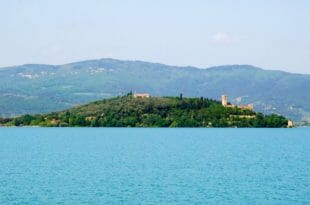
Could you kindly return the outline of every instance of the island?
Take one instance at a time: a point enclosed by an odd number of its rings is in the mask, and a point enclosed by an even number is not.
[[[191,98],[185,97],[181,94],[177,97],[152,97],[148,94],[134,94],[131,92],[126,95],[109,99],[105,99],[78,106],[62,111],[45,114],[25,115],[9,118],[0,118],[0,126],[30,126],[53,127],[247,127],[251,128],[258,127],[286,128],[290,121],[283,116],[275,114],[266,115],[254,111],[252,106],[234,106],[230,104],[225,96],[222,96],[222,102],[204,97],[196,98]]]

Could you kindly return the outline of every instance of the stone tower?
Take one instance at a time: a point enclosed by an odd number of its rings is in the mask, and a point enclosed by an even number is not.
[[[288,124],[287,127],[290,128],[294,127],[294,124],[292,120],[288,120]]]
[[[227,106],[228,104],[228,97],[226,95],[222,95],[222,104],[223,106]]]

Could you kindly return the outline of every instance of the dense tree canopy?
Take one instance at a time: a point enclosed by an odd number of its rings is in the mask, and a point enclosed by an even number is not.
[[[222,106],[220,102],[202,97],[198,98],[186,98],[181,95],[178,97],[155,97],[139,99],[134,98],[130,92],[127,96],[98,101],[85,105],[77,107],[61,112],[52,113],[43,115],[25,115],[14,118],[0,118],[0,124],[10,126],[48,126],[71,127],[77,126],[98,127],[286,127],[288,121],[285,117],[273,114],[266,116],[261,113],[256,113],[250,110],[246,110],[238,108],[227,108]]]

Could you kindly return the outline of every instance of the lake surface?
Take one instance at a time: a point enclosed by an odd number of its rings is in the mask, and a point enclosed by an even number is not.
[[[177,129],[83,128],[0,128],[0,204],[181,204],[310,204],[310,129]]]

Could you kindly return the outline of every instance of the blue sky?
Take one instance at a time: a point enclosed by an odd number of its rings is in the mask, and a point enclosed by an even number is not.
[[[30,63],[61,64],[80,60],[110,57],[119,59],[140,60],[176,65],[190,65],[204,68],[209,66],[231,64],[250,64],[269,69],[276,69],[299,73],[310,73],[310,0],[215,0],[115,0],[0,0],[0,66],[6,66]]]

